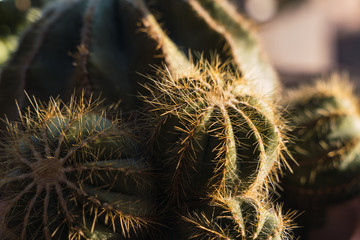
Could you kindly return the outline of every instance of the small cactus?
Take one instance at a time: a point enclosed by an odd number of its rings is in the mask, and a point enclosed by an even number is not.
[[[149,111],[153,113],[154,125],[159,129],[150,140],[154,145],[149,145],[153,153],[154,165],[161,169],[163,173],[167,173],[167,191],[172,200],[180,202],[194,200],[208,195],[212,192],[231,193],[235,194],[258,190],[267,186],[267,180],[275,175],[285,152],[282,120],[277,118],[276,111],[271,101],[265,97],[261,97],[248,86],[242,78],[234,73],[224,65],[205,63],[199,65],[197,69],[180,77],[174,76],[165,71],[160,76],[161,80],[157,79],[153,81],[153,85],[146,85],[151,97],[144,97],[150,106]]]
[[[337,75],[333,75],[330,81],[319,81],[313,86],[307,86],[295,92],[291,93],[288,101],[289,121],[293,128],[290,134],[293,136],[293,143],[288,146],[299,166],[293,166],[294,174],[288,174],[284,180],[285,192],[287,197],[291,198],[303,207],[308,207],[305,205],[317,205],[323,203],[332,203],[350,198],[360,192],[359,172],[360,168],[360,147],[359,143],[360,131],[360,115],[358,102],[353,93],[351,85],[343,76]]]
[[[60,239],[80,237],[95,239],[105,239],[105,235],[111,238],[115,236],[120,239],[129,238],[130,236],[145,237],[149,227],[155,223],[154,217],[153,192],[150,168],[143,159],[135,154],[137,144],[136,138],[127,125],[118,118],[111,120],[99,103],[72,99],[69,105],[64,107],[60,100],[51,100],[48,106],[43,105],[32,99],[35,112],[29,111],[21,117],[21,124],[8,124],[10,135],[7,141],[3,141],[5,155],[1,157],[0,198],[1,212],[3,216],[0,220],[0,231],[6,239],[41,239]]]

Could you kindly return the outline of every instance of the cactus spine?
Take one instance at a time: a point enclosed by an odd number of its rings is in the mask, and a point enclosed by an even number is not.
[[[148,104],[149,118],[154,118],[152,126],[156,126],[157,132],[151,126],[149,143],[153,164],[164,177],[159,187],[162,194],[159,198],[168,204],[168,208],[191,225],[184,229],[175,229],[182,234],[192,229],[190,235],[184,235],[178,239],[198,238],[202,239],[210,235],[209,239],[224,237],[244,239],[252,236],[257,240],[257,235],[265,237],[265,232],[261,231],[262,225],[253,233],[244,232],[244,227],[239,227],[242,223],[236,214],[223,217],[233,224],[220,226],[216,223],[224,209],[235,212],[235,204],[240,204],[239,199],[245,196],[251,196],[256,201],[258,194],[267,195],[268,186],[272,184],[272,177],[276,178],[278,169],[286,151],[284,144],[283,125],[276,115],[276,110],[270,98],[261,97],[248,86],[243,78],[236,74],[229,66],[220,64],[216,59],[211,63],[199,63],[197,67],[183,74],[173,75],[168,71],[160,72],[159,79],[153,79],[153,84],[145,86],[150,93],[143,97]],[[212,209],[213,204],[223,204],[224,208],[211,215],[211,213],[200,213],[202,208]],[[274,233],[270,229],[266,236],[270,239]],[[279,226],[284,224],[279,222],[273,225]],[[266,221],[262,220],[261,224],[268,225]],[[206,224],[210,224],[209,229],[205,230]],[[256,218],[257,213],[252,213],[252,217]],[[188,212],[190,216],[185,216],[183,212]],[[251,219],[248,225],[255,224]],[[211,231],[215,234],[220,234],[212,236]]]
[[[181,198],[193,192],[198,192],[196,185],[198,181],[200,189],[216,187],[211,190],[204,190],[207,194],[221,190],[221,192],[239,192],[244,193],[264,186],[264,181],[270,174],[275,173],[283,154],[284,146],[281,122],[276,117],[275,110],[271,102],[251,91],[242,78],[233,74],[224,66],[217,64],[213,66],[207,62],[199,66],[194,72],[182,77],[171,76],[165,71],[161,77],[162,81],[154,80],[154,86],[147,86],[152,96],[146,99],[152,106],[152,111],[156,113],[155,118],[160,129],[153,142],[157,145],[154,153],[157,164],[163,165],[167,170],[171,169],[169,188],[173,195]],[[196,172],[202,172],[201,177]]]
[[[5,144],[4,149],[7,154],[2,157],[1,190],[0,204],[2,208],[1,231],[9,239],[18,238],[16,234],[20,232],[21,239],[34,239],[67,238],[71,239],[76,236],[88,238],[94,235],[116,237],[122,239],[132,236],[145,237],[147,229],[155,221],[153,217],[154,212],[150,168],[140,157],[135,156],[136,146],[136,139],[126,124],[117,118],[109,119],[104,109],[99,108],[99,104],[82,100],[78,101],[73,99],[68,106],[64,106],[59,100],[53,100],[46,106],[32,100],[36,111],[21,116],[21,126],[9,125],[11,136]]]
[[[234,198],[220,198],[195,210],[190,211],[181,217],[182,221],[180,225],[186,236],[182,239],[270,239],[287,239],[291,236],[289,229],[291,222],[287,216],[282,216],[281,209],[275,209],[263,199],[262,200],[249,196],[244,195]]]
[[[359,193],[359,153],[360,119],[358,102],[355,97],[350,83],[343,76],[337,75],[333,75],[330,81],[319,81],[313,86],[307,86],[291,94],[292,96],[288,102],[289,120],[294,128],[291,133],[294,138],[293,144],[289,147],[299,165],[298,167],[294,167],[294,173],[287,176],[284,180],[288,197],[293,197],[303,208],[305,203],[313,205],[336,202],[343,199],[347,199],[352,196]]]
[[[160,0],[154,1],[148,0],[151,10],[154,9],[156,13],[160,13],[160,21],[164,23],[164,27],[169,33],[170,38],[179,46],[197,52],[204,52],[206,60],[211,60],[211,53],[217,53],[223,63],[230,59],[234,62],[234,66],[243,76],[247,84],[251,84],[259,93],[269,95],[279,92],[280,85],[276,74],[271,65],[266,62],[266,58],[259,44],[253,25],[236,11],[236,7],[231,4],[228,0],[189,0],[185,1],[169,0]]]

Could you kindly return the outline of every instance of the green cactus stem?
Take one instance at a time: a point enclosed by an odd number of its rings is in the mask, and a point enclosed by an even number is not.
[[[136,155],[137,149],[137,141],[129,126],[117,117],[111,118],[107,114],[108,109],[100,108],[100,103],[89,101],[73,99],[67,106],[58,100],[51,100],[47,106],[31,99],[34,109],[22,115],[20,124],[8,124],[9,137],[2,142],[4,151],[6,155],[1,157],[1,169],[0,186],[1,192],[0,201],[2,217],[0,223],[1,231],[7,239],[75,239],[75,237],[90,239],[112,239],[116,236],[118,240],[133,237],[139,239],[145,238],[151,231],[151,226],[155,225],[155,208],[153,204],[153,187],[150,168],[143,159]]]
[[[293,225],[290,219],[290,215],[283,215],[280,208],[274,208],[263,200],[246,195],[233,198],[219,198],[208,204],[194,210],[189,210],[188,213],[181,216],[181,222],[179,225],[183,234],[180,239],[255,239],[287,239],[291,238],[291,229]]]
[[[360,131],[360,115],[358,102],[353,93],[351,84],[345,77],[337,75],[333,75],[330,81],[318,81],[312,86],[306,86],[290,94],[291,98],[287,101],[289,114],[288,118],[290,123],[294,128],[291,133],[294,142],[288,147],[292,153],[299,166],[293,166],[294,174],[288,174],[284,180],[285,190],[286,196],[292,199],[304,208],[308,205],[315,205],[323,203],[331,203],[347,199],[355,195],[359,194],[360,186],[360,147],[359,143]]]
[[[243,79],[235,74],[226,66],[214,62],[213,65],[209,63],[199,64],[198,68],[184,77],[179,78],[164,71],[160,77],[161,81],[157,79],[153,81],[153,85],[146,86],[150,93],[151,97],[145,97],[145,101],[149,104],[149,111],[153,113],[154,124],[159,130],[149,139],[154,163],[163,173],[167,173],[167,181],[166,191],[171,199],[179,203],[192,201],[207,196],[212,192],[229,193],[244,193],[250,191],[255,191],[268,185],[268,180],[275,176],[286,151],[283,138],[281,120],[277,118],[276,110],[270,100],[259,96],[247,85]]]
[[[53,4],[44,10],[43,17],[31,26],[23,36],[18,50],[1,73],[0,89],[1,114],[6,114],[9,119],[15,119],[18,113],[15,103],[16,98],[21,109],[29,104],[23,90],[45,102],[51,96],[60,96],[64,101],[68,100],[76,87],[79,94],[85,89],[88,95],[92,93],[103,96],[109,104],[121,100],[122,107],[128,111],[136,109],[136,104],[140,102],[135,96],[143,89],[139,84],[147,79],[139,74],[153,73],[154,69],[149,65],[160,65],[165,62],[171,69],[178,69],[180,65],[184,71],[190,65],[186,58],[168,38],[141,0],[128,1],[122,0],[101,1],[97,0],[77,0],[73,1],[61,1]]]
[[[18,114],[15,102],[15,98],[22,109],[28,105],[23,90],[45,102],[51,96],[59,96],[66,102],[77,88],[79,94],[85,89],[90,94],[102,95],[109,104],[121,100],[121,106],[126,111],[135,111],[142,103],[135,97],[139,92],[143,94],[144,90],[140,85],[149,81],[139,73],[144,75],[156,73],[153,67],[165,64],[173,74],[185,72],[193,66],[185,55],[190,50],[197,52],[205,52],[204,56],[209,60],[208,52],[215,51],[221,55],[223,61],[234,61],[234,66],[256,89],[261,88],[260,92],[268,94],[275,92],[279,85],[274,72],[270,66],[264,59],[250,24],[238,14],[234,12],[227,1],[177,1],[187,9],[183,14],[187,18],[177,18],[178,14],[182,14],[182,7],[178,8],[174,1],[155,1],[156,5],[174,4],[169,10],[169,16],[166,9],[160,13],[164,15],[164,29],[147,7],[153,5],[143,0],[88,0],[66,0],[54,3],[45,10],[42,17],[29,28],[22,38],[18,51],[4,68],[0,77],[0,115],[6,114],[9,119],[16,119]],[[194,35],[188,34],[193,32],[198,25],[201,32]],[[230,49],[227,54],[224,50],[227,45]],[[165,32],[170,31],[170,38]],[[180,12],[173,12],[176,8]],[[198,42],[192,41],[198,38]]]
[[[162,22],[170,37],[176,44],[186,50],[190,49],[194,52],[199,52],[204,53],[204,57],[210,61],[213,52],[219,54],[221,61],[225,62],[231,59],[234,63],[235,68],[239,70],[248,83],[250,84],[262,94],[273,94],[279,91],[280,85],[276,74],[271,65],[267,62],[258,40],[252,23],[245,19],[228,0],[189,0],[185,1],[169,0],[147,0],[151,10],[159,16],[159,21]]]

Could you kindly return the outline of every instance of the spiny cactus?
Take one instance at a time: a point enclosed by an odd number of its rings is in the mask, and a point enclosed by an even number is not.
[[[252,23],[248,21],[236,11],[236,7],[227,0],[189,0],[185,1],[169,0],[146,0],[149,4],[151,10],[160,17],[160,22],[162,22],[170,37],[178,46],[197,52],[203,52],[206,59],[211,60],[211,53],[217,53],[223,63],[230,59],[234,61],[235,68],[239,70],[247,83],[251,85],[262,94],[273,94],[279,91],[280,85],[275,72],[270,64],[266,62],[264,54],[260,46]]]
[[[132,112],[140,103],[135,96],[138,92],[143,93],[139,83],[148,81],[138,73],[146,74],[155,72],[149,65],[161,66],[164,62],[173,73],[188,68],[190,64],[185,56],[179,49],[205,52],[207,58],[210,51],[217,51],[225,62],[229,59],[234,61],[234,68],[238,69],[246,78],[254,81],[254,88],[262,88],[261,92],[275,92],[279,85],[273,70],[264,60],[250,24],[237,13],[233,12],[232,8],[227,1],[205,1],[201,0],[181,1],[154,1],[155,5],[143,0],[88,0],[66,0],[55,3],[44,11],[43,17],[29,28],[22,40],[18,50],[1,74],[0,89],[0,114],[5,114],[11,119],[16,119],[17,111],[13,98],[17,100],[21,108],[27,105],[23,90],[43,101],[47,100],[49,96],[60,96],[64,100],[68,99],[76,88],[100,93],[110,104],[121,99],[122,108]],[[159,5],[159,10],[163,15],[163,24],[159,24],[152,13],[148,9],[147,4],[152,8]],[[187,10],[182,13],[176,4],[184,4]],[[230,50],[228,54],[223,53],[228,45]],[[174,8],[167,8],[167,4],[173,4]],[[178,13],[188,17],[178,18]],[[176,8],[179,12],[173,15]],[[202,28],[201,35],[197,30]],[[170,32],[170,37],[164,32]],[[176,26],[172,26],[175,21]]]
[[[212,192],[231,193],[244,193],[250,191],[256,191],[267,184],[266,179],[276,174],[285,153],[282,124],[271,101],[265,97],[261,97],[248,86],[245,81],[225,66],[215,62],[213,64],[207,63],[199,64],[198,68],[179,77],[171,74],[167,71],[162,72],[159,79],[154,80],[152,85],[146,86],[152,96],[144,98],[150,105],[149,111],[154,113],[154,125],[159,129],[150,140],[154,145],[149,145],[153,152],[154,163],[163,173],[167,173],[167,184],[166,189],[172,200],[180,202],[193,200],[206,196]]]
[[[319,81],[313,86],[306,86],[295,92],[290,93],[290,97],[287,103],[289,114],[288,118],[293,128],[291,134],[293,138],[293,144],[288,146],[299,166],[294,166],[294,174],[288,174],[284,180],[285,190],[286,195],[294,200],[303,207],[307,204],[315,205],[314,204],[335,202],[340,200],[347,199],[352,196],[359,193],[360,187],[359,175],[360,165],[360,147],[359,143],[360,131],[360,115],[358,101],[354,95],[351,85],[344,77],[337,75],[333,75],[330,81]]]
[[[229,210],[228,218],[235,216],[228,206],[232,201],[219,200],[222,196],[243,199],[243,194],[266,194],[270,178],[276,176],[285,151],[282,124],[272,100],[279,85],[271,66],[264,60],[250,24],[231,8],[227,0],[148,1],[144,0],[65,0],[56,3],[45,10],[42,18],[29,28],[25,34],[18,50],[1,74],[0,89],[0,115],[6,114],[12,121],[20,112],[21,126],[9,125],[11,137],[2,149],[5,153],[2,163],[0,206],[4,206],[1,227],[8,238],[16,238],[19,231],[22,238],[88,238],[92,239],[155,238],[152,232],[159,219],[153,203],[166,211],[169,229],[173,227],[174,213],[199,209],[204,199],[219,203],[216,211]],[[22,113],[31,102],[26,99],[24,90],[42,100],[58,95],[65,101],[74,92],[78,94],[85,90],[85,98],[90,98],[91,94],[104,97],[107,103],[121,102],[120,110],[143,122],[146,130],[141,134],[140,143],[147,138],[147,145],[138,147],[131,130],[124,123],[110,120],[102,110],[98,111],[89,105],[72,100],[69,107],[59,107],[59,103],[53,100],[47,108],[34,103],[35,113]],[[269,212],[252,236],[261,239],[267,224],[274,225],[265,236],[276,236],[280,216],[270,217]],[[192,53],[186,54],[189,49],[203,54],[204,58],[210,60],[212,53],[220,55],[220,61],[230,63],[221,67],[220,63],[209,64],[201,57],[193,60]],[[237,233],[237,224],[223,227],[232,233],[249,234],[243,229]],[[156,182],[148,164],[152,165],[160,179]],[[152,114],[136,114],[145,107]],[[145,77],[155,73],[159,75],[152,81]],[[19,110],[8,102],[17,99]],[[167,66],[165,72],[152,66]],[[145,103],[135,96],[139,94],[145,97]],[[161,24],[154,18],[159,13]],[[205,209],[214,207],[207,202]],[[208,221],[218,221],[207,216]],[[150,150],[145,153],[138,148]],[[275,224],[265,219],[274,219]],[[154,190],[154,180],[158,189]]]
[[[106,109],[101,108],[99,103],[72,99],[69,105],[65,105],[59,100],[53,100],[46,106],[32,100],[35,111],[29,111],[21,117],[21,123],[8,125],[10,136],[6,140],[2,141],[4,154],[1,159],[0,191],[1,189],[0,204],[1,208],[0,231],[5,239],[73,239],[83,237],[89,239],[123,239],[135,236],[139,239],[145,237],[155,223],[154,194],[150,168],[143,159],[135,154],[137,150],[137,140],[127,125],[118,118],[111,119],[106,113]]]
[[[184,235],[180,239],[260,239],[287,239],[291,237],[290,230],[292,224],[290,218],[290,214],[283,216],[280,208],[274,208],[264,200],[254,197],[245,195],[234,198],[219,198],[197,209],[193,209],[182,215],[179,227]]]

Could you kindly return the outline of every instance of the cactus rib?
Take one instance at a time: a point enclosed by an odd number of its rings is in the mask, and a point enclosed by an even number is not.
[[[118,119],[112,120],[107,119],[105,110],[98,109],[100,103],[72,100],[68,107],[63,107],[61,101],[52,99],[48,106],[44,106],[35,100],[31,100],[36,112],[30,111],[21,118],[22,129],[15,125],[9,125],[11,136],[8,143],[4,143],[7,155],[2,160],[1,184],[2,194],[0,200],[1,205],[6,205],[2,211],[4,217],[1,221],[1,228],[6,231],[7,237],[17,231],[21,231],[21,239],[36,238],[41,236],[45,239],[50,239],[54,237],[65,237],[66,233],[70,236],[82,231],[93,233],[97,228],[97,224],[110,227],[114,233],[118,233],[124,237],[129,237],[135,234],[139,237],[145,233],[150,225],[155,224],[153,219],[152,186],[149,178],[151,174],[149,166],[143,161],[129,157],[134,155],[136,144],[136,140],[128,127]],[[90,226],[86,231],[86,227],[90,220]]]

